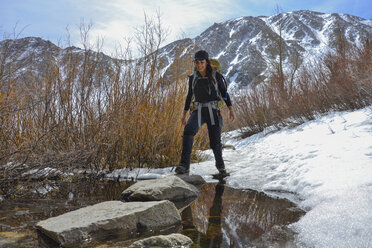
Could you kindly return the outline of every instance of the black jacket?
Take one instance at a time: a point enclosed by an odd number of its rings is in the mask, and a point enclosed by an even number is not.
[[[225,80],[222,75],[218,72],[216,72],[216,78],[218,86],[218,88],[227,106],[231,106],[231,100],[226,88],[223,80]],[[185,103],[184,110],[189,110],[193,94],[193,86],[192,88],[193,77],[195,76],[191,75],[189,77],[189,86],[187,95]],[[218,93],[214,94],[211,95],[213,95],[213,99],[208,99],[211,101],[219,100]],[[201,76],[199,72],[197,72],[198,76],[202,77]],[[211,90],[215,90],[213,86]]]

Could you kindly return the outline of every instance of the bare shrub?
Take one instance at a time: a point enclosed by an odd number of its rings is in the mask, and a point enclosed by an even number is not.
[[[233,100],[236,104],[237,120],[235,128],[239,128],[243,136],[248,136],[264,130],[268,127],[275,129],[280,129],[286,126],[294,126],[302,123],[308,120],[312,120],[318,115],[332,110],[336,111],[358,109],[372,104],[372,62],[370,58],[372,50],[371,42],[367,41],[360,47],[346,43],[346,40],[340,38],[336,51],[330,52],[317,61],[307,61],[306,65],[297,70],[296,63],[292,70],[287,73],[282,73],[282,69],[274,70],[266,83],[245,91]]]
[[[76,53],[73,48],[69,48],[59,64],[51,63],[44,69],[44,73],[37,74],[31,71],[27,74],[27,78],[18,78],[14,70],[5,69],[10,64],[6,46],[2,48],[0,55],[0,134],[0,165],[12,162],[19,165],[23,169],[53,167],[65,171],[80,168],[112,170],[116,168],[131,167],[162,167],[176,164],[180,156],[181,141],[183,128],[180,121],[187,85],[185,77],[177,74],[173,75],[174,84],[167,84],[163,82],[159,49],[164,39],[164,31],[161,26],[160,18],[150,18],[146,17],[145,25],[137,30],[136,43],[139,47],[138,59],[134,59],[130,41],[118,50],[113,64],[107,63],[107,58],[100,50],[103,41],[97,40],[97,44],[90,44],[88,34],[91,25],[81,25],[81,35],[84,52]],[[17,177],[23,174],[16,170],[7,170],[3,165],[0,169],[0,178]],[[201,132],[196,139],[196,150],[205,146],[205,133]],[[191,61],[176,60],[173,66],[187,65],[191,72]]]

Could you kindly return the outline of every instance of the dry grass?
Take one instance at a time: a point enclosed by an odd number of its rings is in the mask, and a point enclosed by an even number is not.
[[[180,120],[188,83],[183,75],[173,75],[174,82],[170,85],[164,82],[161,74],[162,62],[157,52],[164,38],[159,20],[147,19],[146,23],[139,31],[136,42],[139,46],[141,60],[133,60],[130,44],[118,54],[113,66],[105,63],[104,54],[93,52],[86,36],[87,29],[83,29],[84,52],[78,55],[71,50],[65,56],[60,64],[49,64],[44,73],[36,74],[30,71],[24,78],[17,77],[9,67],[14,63],[6,63],[10,56],[10,51],[4,46],[0,58],[0,165],[12,162],[20,166],[9,170],[1,167],[0,178],[18,177],[26,169],[25,164],[34,168],[52,167],[67,171],[77,168],[88,168],[98,170],[110,170],[126,167],[160,167],[178,164],[180,155],[183,127]],[[206,144],[206,131],[201,131],[196,138],[195,149],[202,149]],[[173,71],[177,71],[178,66],[187,67],[191,73],[192,66],[191,61],[180,60],[176,57]],[[99,50],[99,44],[95,50]]]
[[[358,109],[372,104],[372,62],[371,58],[372,48],[372,44],[368,41],[361,47],[346,45],[340,41],[339,47],[336,52],[327,54],[318,61],[313,62],[295,71],[295,78],[293,72],[286,74],[278,73],[275,70],[271,75],[267,83],[246,91],[238,97],[234,98],[238,120],[234,126],[229,129],[235,129],[239,128],[243,136],[249,136],[262,131],[269,127],[276,129],[280,129],[286,126],[296,126],[308,120],[312,120],[318,115],[332,110],[336,111]]]

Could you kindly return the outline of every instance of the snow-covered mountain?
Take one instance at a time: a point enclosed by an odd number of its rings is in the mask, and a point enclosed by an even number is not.
[[[116,59],[112,58],[102,53],[98,53],[91,50],[84,50],[73,46],[63,49],[51,42],[38,37],[28,37],[13,40],[9,39],[0,42],[0,82],[6,83],[9,78],[17,78],[20,85],[27,85],[28,81],[32,78],[37,80],[43,78],[48,74],[53,76],[58,71],[64,78],[68,72],[73,73],[75,82],[78,82],[84,74],[84,70],[77,70],[85,62],[87,66],[86,71],[92,69],[96,70],[104,68],[106,69],[105,73],[108,75],[114,70]],[[76,70],[72,70],[71,66],[75,67]],[[105,79],[108,83],[109,76]],[[90,58],[89,62],[85,61]],[[57,80],[58,76],[53,79]]]
[[[282,38],[284,50],[284,57],[285,61],[289,61],[297,52],[301,58],[306,58],[313,55],[318,55],[325,52],[330,49],[335,49],[337,41],[340,37],[344,36],[349,43],[358,44],[367,39],[372,40],[372,20],[368,20],[358,17],[346,14],[327,14],[310,11],[295,11],[293,12],[283,13],[267,17],[266,16],[252,17],[242,17],[221,23],[216,23],[207,29],[201,34],[193,39],[188,39],[177,41],[166,46],[162,50],[170,63],[176,54],[175,49],[181,45],[186,49],[183,52],[184,56],[191,56],[194,51],[200,48],[207,50],[211,56],[219,59],[222,65],[222,71],[232,85],[242,86],[257,82],[261,82],[267,74],[268,65],[267,60],[273,59],[278,53],[278,39]]]
[[[221,23],[216,23],[207,29],[200,35],[192,39],[184,39],[175,41],[161,48],[160,53],[164,75],[171,81],[173,73],[184,72],[185,77],[190,64],[185,61],[191,61],[194,52],[199,49],[206,49],[211,56],[219,59],[222,65],[222,71],[230,83],[230,88],[237,88],[254,83],[262,82],[266,77],[269,69],[268,62],[274,60],[278,53],[278,42],[281,36],[284,58],[287,63],[298,54],[300,59],[316,56],[330,49],[335,49],[338,38],[344,36],[348,42],[358,44],[367,39],[372,40],[372,21],[346,14],[327,14],[310,11],[295,11],[271,16],[247,17],[241,17]],[[12,70],[16,70],[19,76],[26,72],[35,71],[39,72],[47,69],[50,64],[57,63],[61,64],[68,54],[82,54],[84,50],[74,47],[62,49],[50,42],[40,38],[30,37],[16,40],[5,40],[0,42],[0,48],[3,56],[4,47],[8,48],[10,52],[9,62],[16,59],[16,63],[12,66]],[[104,63],[108,69],[115,65],[115,59],[100,53],[100,63]],[[182,67],[175,67],[175,62]]]

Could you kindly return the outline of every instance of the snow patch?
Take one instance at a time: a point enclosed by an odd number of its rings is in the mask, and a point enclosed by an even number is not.
[[[173,169],[172,167],[167,167],[169,168],[153,169],[143,168],[139,168],[129,169],[131,168],[118,169],[109,174],[105,175],[105,178],[113,180],[123,181],[124,180],[143,180],[161,178],[166,176],[172,173]]]
[[[216,57],[216,59],[218,59],[222,56],[225,55],[226,51],[227,50],[222,50]]]
[[[239,74],[239,73],[236,72],[233,76],[229,78],[230,85],[229,83],[228,87],[228,91],[233,91],[234,87],[238,87],[239,85],[238,86],[237,82],[235,82],[236,79]]]
[[[361,23],[372,27],[372,20],[363,20],[365,21],[361,21]]]
[[[48,193],[54,190],[56,190],[59,188],[57,187],[52,185],[46,184],[46,185],[38,187],[38,188],[31,190],[31,192],[38,194],[46,195]]]
[[[224,142],[235,146],[237,150],[224,150],[224,156],[226,167],[230,172],[231,176],[227,178],[227,184],[236,188],[246,188],[253,189],[284,197],[296,202],[300,207],[308,212],[301,220],[290,227],[299,233],[297,242],[308,247],[346,247],[367,247],[371,246],[372,220],[372,148],[371,142],[372,138],[372,106],[367,108],[353,112],[332,113],[294,128],[289,128],[273,133],[260,133],[245,139],[230,138],[225,135]],[[208,181],[213,181],[209,175],[216,172],[213,159],[190,167],[192,172],[201,175]],[[235,131],[230,137],[237,136]]]
[[[232,36],[236,31],[235,29],[231,29],[230,33],[229,34],[230,39]]]

